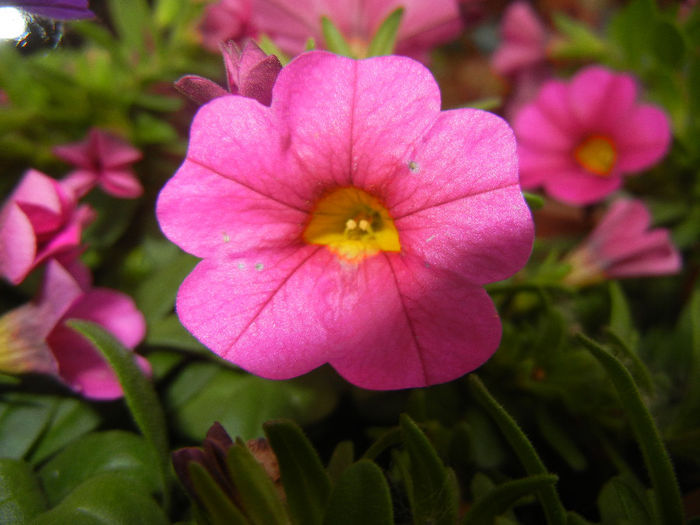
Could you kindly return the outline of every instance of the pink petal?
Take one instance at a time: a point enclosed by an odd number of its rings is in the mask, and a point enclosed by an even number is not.
[[[568,153],[543,151],[520,144],[518,147],[518,152],[520,183],[523,188],[529,189],[541,186],[549,177],[556,177],[558,173],[565,171],[576,170],[577,167]]]
[[[36,306],[32,304],[27,304],[7,312],[0,317],[0,371],[13,374],[26,373],[37,373],[54,374],[57,370],[57,364],[48,346],[44,341],[46,324]]]
[[[46,233],[60,226],[65,217],[66,209],[72,207],[73,202],[61,189],[58,181],[36,170],[30,169],[25,174],[17,187],[10,196],[10,200],[16,202],[22,209],[32,223],[33,228],[39,233]]]
[[[320,12],[324,8],[318,7],[316,0],[280,0],[252,0],[251,22],[261,33],[269,35],[286,54],[295,55],[303,51],[308,38],[312,37],[318,42],[322,42],[320,21],[321,15],[329,13]],[[330,16],[336,24],[342,27],[343,21],[334,16]]]
[[[570,152],[579,140],[579,136],[559,127],[557,122],[541,109],[542,103],[538,103],[527,105],[516,115],[513,126],[519,144],[547,152]]]
[[[589,131],[593,131],[604,134],[611,134],[624,125],[628,115],[634,106],[637,95],[637,87],[634,79],[631,75],[614,73],[609,70],[599,66],[589,66],[578,73],[574,76],[569,87],[569,104],[580,125]]]
[[[137,198],[143,194],[143,187],[133,171],[129,169],[109,169],[104,171],[100,181],[100,185],[105,192],[115,197],[124,198]]]
[[[671,133],[669,120],[664,111],[651,105],[641,105],[633,110],[626,118],[624,130],[622,126],[614,138],[618,151],[617,169],[624,173],[639,171],[650,167],[666,155],[671,141]]]
[[[252,98],[264,105],[269,106],[272,100],[272,89],[278,75],[282,68],[280,61],[276,56],[272,55],[262,60],[248,70],[245,79],[241,84],[240,95],[247,97]]]
[[[61,180],[59,182],[61,186],[77,200],[87,194],[97,183],[99,178],[99,174],[93,170],[78,169],[70,172]]]
[[[645,247],[637,245],[637,250],[627,259],[621,259],[617,261],[613,265],[606,269],[606,274],[611,278],[674,274],[681,270],[682,264],[681,256],[671,241],[667,230],[658,229],[647,233]]]
[[[84,292],[80,284],[64,266],[55,260],[48,260],[43,281],[37,304],[37,310],[43,324],[42,338],[46,336],[59,322]]]
[[[142,153],[121,138],[96,128],[91,128],[90,137],[91,144],[94,148],[101,165],[107,168],[114,168],[134,163],[142,158]]]
[[[492,67],[501,74],[511,74],[534,66],[546,59],[545,47],[547,35],[544,27],[530,5],[525,2],[517,1],[510,4],[504,13],[500,28],[503,41],[492,57]]]
[[[88,147],[86,141],[80,141],[78,142],[56,146],[51,149],[54,155],[62,160],[82,169],[91,169],[92,165],[92,158]]]
[[[183,249],[200,257],[211,256],[220,249],[226,249],[238,254],[248,250],[286,245],[294,239],[300,239],[307,219],[308,214],[252,189],[246,183],[249,178],[252,184],[261,177],[255,172],[241,171],[242,183],[221,176],[195,163],[187,161],[161,191],[157,202],[156,213],[164,234]],[[242,158],[244,167],[257,161],[247,154]],[[281,192],[288,193],[292,190],[281,183]],[[269,187],[273,188],[274,181],[270,180]]]
[[[36,255],[36,238],[30,222],[25,213],[13,202],[8,202],[0,212],[0,274],[14,284],[19,284],[24,279],[31,269]]]
[[[391,6],[380,17],[376,18],[370,29],[371,35],[374,35],[380,24],[388,14],[399,6],[403,6],[405,10],[397,37],[396,54],[404,54],[419,59],[428,51],[436,46],[450,41],[458,37],[463,27],[457,3],[453,0],[435,0],[428,2],[421,0],[399,0],[390,2]],[[382,5],[386,2],[373,2],[372,5]]]
[[[354,337],[336,340],[336,352],[329,362],[349,381],[360,387],[379,390],[421,387],[453,380],[483,364],[498,347],[501,331],[500,322],[493,304],[483,289],[470,286],[454,274],[433,268],[426,268],[419,259],[404,254],[385,254],[366,260],[367,267],[358,270],[354,284],[357,293],[362,299],[356,308],[344,308],[344,316]]]
[[[600,200],[620,187],[622,183],[621,177],[614,173],[606,177],[592,175],[582,168],[577,167],[569,171],[558,172],[542,182],[548,194],[564,203],[574,205],[584,205],[591,204]]]

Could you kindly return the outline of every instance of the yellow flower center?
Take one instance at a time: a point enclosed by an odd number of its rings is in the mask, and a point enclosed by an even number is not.
[[[381,251],[400,252],[399,236],[392,218],[380,201],[362,190],[352,187],[342,187],[323,197],[317,202],[311,215],[311,220],[304,230],[303,237],[308,244],[324,245],[343,261],[356,263],[367,257],[375,255]]]
[[[616,161],[617,155],[613,142],[607,137],[599,135],[591,135],[578,145],[575,150],[574,154],[577,161],[584,169],[596,175],[605,177],[609,175],[613,168]]]

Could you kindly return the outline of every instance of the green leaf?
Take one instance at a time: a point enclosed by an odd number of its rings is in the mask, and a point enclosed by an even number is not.
[[[335,448],[332,454],[326,469],[332,482],[337,482],[340,478],[344,471],[352,465],[354,461],[354,444],[350,441],[341,441]]]
[[[372,39],[367,51],[367,57],[387,55],[393,54],[396,42],[397,33],[405,10],[403,7],[399,7],[390,13],[385,19],[380,26]]]
[[[579,332],[577,339],[596,357],[608,374],[616,390],[630,422],[631,427],[640,446],[653,488],[657,511],[662,523],[683,523],[683,514],[680,491],[671,462],[652,417],[645,405],[629,371],[605,348]]]
[[[29,456],[30,461],[34,464],[40,463],[59,450],[81,436],[95,429],[100,422],[100,418],[94,409],[86,402],[71,398],[67,398],[59,400],[48,427],[37,444],[32,450]]]
[[[146,0],[111,0],[109,3],[109,10],[117,32],[125,49],[132,52],[137,51],[143,54],[146,50],[146,37],[152,38],[155,34],[150,25],[150,10]]]
[[[635,350],[637,346],[639,336],[634,326],[628,304],[621,286],[618,281],[612,280],[609,284],[609,289],[611,309],[610,314],[610,330],[616,334],[619,338],[627,344],[630,349]]]
[[[279,463],[282,482],[287,496],[287,500],[293,522],[299,525],[310,525],[321,524],[331,490],[330,480],[314,448],[297,425],[291,421],[285,420],[265,422],[264,429],[269,442],[277,457]]]
[[[268,55],[273,55],[277,56],[283,66],[287,64],[290,60],[290,57],[283,53],[279,47],[265,34],[260,34],[257,39],[257,43],[261,49]],[[308,46],[308,40],[307,43]]]
[[[674,24],[667,21],[659,21],[655,26],[651,35],[652,43],[652,49],[659,64],[665,68],[676,69],[682,65],[685,55],[685,43],[682,35],[679,30]]]
[[[19,459],[24,458],[31,448],[35,444],[50,422],[58,399],[50,397],[18,392],[9,392],[0,397],[0,457]]]
[[[345,470],[335,486],[331,495],[324,521],[325,525],[390,525],[394,523],[392,503],[389,488],[381,469],[374,463],[368,460],[360,460]]]
[[[653,516],[644,489],[622,476],[616,476],[608,481],[602,488],[598,498],[598,505],[603,523],[628,523],[636,525],[650,525],[654,523]]]
[[[189,462],[188,467],[191,481],[199,498],[199,502],[206,513],[208,521],[212,525],[247,525],[250,523],[243,515],[221,488],[212,478],[204,467],[198,463],[194,462]]]
[[[530,209],[534,211],[540,209],[545,205],[545,201],[543,196],[527,192],[523,192],[523,197],[525,198],[526,202]]]
[[[565,36],[566,40],[556,41],[552,47],[551,52],[553,58],[562,59],[589,59],[600,60],[607,54],[607,48],[605,42],[594,32],[586,25],[559,12],[554,11],[552,15],[555,27],[561,35]]]
[[[400,418],[400,426],[403,439],[410,461],[408,472],[411,481],[406,485],[410,488],[409,493],[414,523],[454,524],[457,517],[459,495],[452,483],[449,472],[428,439],[413,421],[403,413]]]
[[[142,437],[136,434],[118,430],[89,434],[72,442],[51,459],[40,469],[39,474],[47,496],[51,505],[55,505],[76,487],[99,474],[107,472],[121,476],[141,492],[147,494],[161,490],[159,467],[148,445]]]
[[[537,421],[540,433],[543,437],[552,447],[567,463],[574,471],[582,471],[586,469],[588,465],[586,458],[580,450],[573,439],[555,419],[548,412],[544,407],[540,407],[537,411]]]
[[[39,515],[28,524],[35,525],[77,524],[84,525],[166,525],[170,522],[163,511],[152,498],[142,492],[132,482],[114,474],[107,473],[87,480],[70,493],[61,503],[49,511]]]
[[[340,31],[328,17],[322,15],[321,22],[322,33],[324,37],[326,49],[333,53],[349,57],[353,57],[353,54],[347,41]]]
[[[651,54],[651,44],[650,37],[656,24],[657,12],[654,0],[632,0],[617,12],[611,19],[608,29],[608,37],[619,46],[625,59],[623,66],[639,66],[644,62],[643,58]]]
[[[109,333],[95,323],[78,320],[68,320],[67,325],[79,332],[92,342],[108,362],[118,378],[124,392],[124,398],[139,429],[152,448],[160,463],[163,488],[163,495],[167,500],[170,463],[170,455],[164,414],[158,398],[150,381],[145,377],[135,361],[133,352],[127,349]]]
[[[145,342],[149,346],[155,346],[188,351],[209,356],[214,355],[196,339],[183,327],[176,314],[172,314],[162,318],[150,322]]]
[[[505,512],[518,500],[530,494],[536,493],[555,484],[558,478],[554,475],[544,474],[507,482],[497,486],[482,498],[476,500],[462,520],[463,525],[492,523],[497,516]]]
[[[0,460],[0,523],[10,524],[14,523],[18,524],[25,523],[30,519],[46,509],[46,502],[39,483],[30,466],[24,461],[7,458]]]
[[[476,374],[468,375],[469,386],[472,393],[481,406],[486,410],[496,423],[515,452],[529,476],[548,474],[547,469],[535,450],[532,444],[519,427],[515,421],[506,411],[491,395]],[[566,513],[554,487],[549,485],[538,492],[538,496],[543,507],[549,525],[564,525],[566,521]]]
[[[285,509],[281,502],[276,489],[272,481],[261,464],[256,460],[243,442],[239,438],[236,444],[228,451],[227,462],[231,478],[239,497],[240,504],[250,522],[257,525],[272,525],[277,524],[284,525],[289,522]]]

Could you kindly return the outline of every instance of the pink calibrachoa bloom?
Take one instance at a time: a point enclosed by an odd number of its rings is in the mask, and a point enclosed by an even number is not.
[[[140,151],[122,139],[112,134],[97,128],[92,128],[85,140],[69,144],[54,147],[53,151],[56,156],[78,168],[69,173],[62,182],[64,186],[72,188],[78,198],[90,191],[95,185],[99,185],[105,192],[120,198],[137,198],[143,193],[143,188],[132,169],[131,165],[141,159],[142,155]]]
[[[638,90],[633,76],[613,72],[599,66],[589,66],[576,74],[569,83],[553,79],[544,84],[536,99],[519,112],[514,123],[520,163],[520,178],[522,186],[528,189],[541,186],[553,197],[568,204],[583,205],[596,202],[620,187],[625,176],[652,166],[666,154],[671,138],[669,121],[663,110],[655,106],[637,103]]]
[[[59,262],[52,260],[47,263],[42,291],[37,301],[20,307],[0,317],[0,370],[7,373],[45,373],[54,375],[68,386],[88,398],[106,400],[121,397],[122,389],[115,375],[107,363],[88,341],[64,323],[69,319],[80,319],[92,321],[102,326],[129,348],[133,348],[141,342],[145,334],[145,319],[128,296],[119,292],[103,288],[83,288]],[[147,373],[151,373],[148,361],[136,355],[139,366]]]
[[[94,211],[87,205],[78,206],[72,193],[64,188],[60,182],[36,170],[28,170],[0,212],[0,274],[15,285],[21,283],[29,272],[48,258],[57,258],[68,265],[81,251],[80,245],[82,229],[94,218]]]
[[[668,230],[662,228],[650,229],[651,215],[642,201],[622,198],[615,201],[586,240],[567,256],[566,260],[571,266],[571,272],[564,278],[567,284],[578,286],[592,284],[607,279],[674,274],[681,270],[682,262],[680,254],[671,241]]]
[[[221,49],[225,65],[227,81],[227,90],[210,80],[196,75],[187,75],[179,79],[174,85],[178,90],[196,103],[201,105],[215,98],[231,94],[237,94],[255,99],[265,105],[269,106],[271,102],[272,88],[282,66],[278,58],[273,55],[267,55],[253,40],[247,40],[240,49],[233,40],[221,45]]]
[[[529,3],[524,1],[517,1],[510,4],[504,12],[500,27],[502,42],[491,58],[491,63],[494,70],[503,75],[514,75],[543,65],[547,59],[546,51],[548,38],[547,31]]]
[[[450,41],[458,36],[462,28],[457,0],[264,0],[252,0],[252,20],[259,32],[268,35],[286,53],[295,55],[304,51],[308,38],[313,37],[318,47],[324,47],[320,21],[322,16],[327,16],[340,30],[358,56],[365,56],[370,41],[381,24],[390,13],[402,5],[405,9],[396,39],[396,54],[405,55],[427,62],[429,52],[433,47]]]
[[[232,40],[241,43],[243,39],[256,36],[257,32],[251,20],[252,10],[252,0],[220,0],[206,8],[198,29],[201,36],[203,46],[213,52],[217,52],[222,43]]]
[[[253,373],[272,379],[290,379],[328,362],[351,383],[370,389],[398,389],[447,382],[483,364],[498,347],[501,331],[498,313],[481,285],[509,277],[526,263],[533,240],[533,222],[518,185],[514,136],[505,122],[491,113],[470,109],[440,112],[440,90],[427,68],[407,57],[388,56],[357,61],[318,50],[301,55],[282,70],[275,84],[270,108],[244,97],[220,97],[200,108],[192,124],[189,148],[184,164],[161,191],[156,214],[164,234],[185,250],[204,259],[186,279],[178,292],[176,308],[183,325],[214,352]]]

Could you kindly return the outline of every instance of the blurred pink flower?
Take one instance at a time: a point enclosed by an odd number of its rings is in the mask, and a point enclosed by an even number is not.
[[[576,74],[569,83],[557,80],[546,81],[534,102],[521,109],[515,119],[514,128],[518,142],[521,185],[527,189],[543,186],[546,192],[562,202],[577,205],[589,204],[600,200],[620,187],[624,176],[648,168],[660,160],[667,152],[671,138],[669,121],[664,111],[656,106],[637,103],[638,92],[634,76],[616,73],[599,66],[589,66]]]
[[[591,284],[607,279],[672,274],[677,273],[681,268],[682,262],[680,254],[671,241],[668,230],[662,228],[650,229],[651,217],[645,205],[640,200],[620,199],[614,202],[590,235],[583,243],[567,256],[566,260],[571,266],[571,271],[565,279],[566,283],[576,286]]]
[[[54,147],[53,151],[56,156],[78,168],[67,175],[62,182],[63,186],[72,189],[78,198],[89,192],[95,185],[99,185],[105,192],[119,198],[134,198],[140,196],[143,192],[143,188],[131,167],[133,163],[141,159],[141,152],[120,138],[97,128],[92,128],[85,140],[69,144]]]
[[[233,40],[221,45],[221,49],[225,65],[227,81],[227,91],[211,80],[195,75],[188,75],[181,78],[175,83],[175,87],[182,93],[199,105],[206,103],[215,98],[231,94],[236,94],[255,99],[267,106],[271,104],[272,88],[282,66],[277,56],[265,54],[253,40],[247,40],[243,45],[242,50]]]
[[[546,63],[546,49],[548,38],[547,31],[528,2],[522,1],[517,1],[510,4],[504,13],[501,21],[500,30],[502,40],[500,45],[491,58],[491,63],[494,70],[501,75],[514,75],[542,65]]]
[[[427,61],[429,52],[433,47],[455,39],[463,29],[457,0],[265,0],[252,0],[252,22],[260,33],[268,35],[286,54],[295,55],[304,51],[308,38],[313,37],[318,47],[325,46],[320,21],[322,16],[327,16],[340,30],[359,57],[364,56],[371,39],[385,18],[393,11],[402,5],[405,9],[397,37],[395,53]]]
[[[130,298],[117,291],[101,288],[84,289],[66,269],[56,261],[52,260],[47,263],[42,291],[37,301],[20,307],[0,317],[0,370],[7,373],[45,373],[54,375],[71,388],[88,398],[106,400],[121,397],[122,389],[112,370],[94,347],[84,338],[65,324],[67,319],[81,319],[95,322],[110,332],[127,347],[132,349],[141,342],[145,334],[145,320]],[[136,356],[139,365],[145,373],[150,373],[150,364],[140,356]]]
[[[30,271],[50,257],[57,258],[67,264],[79,255],[82,229],[94,218],[94,213],[88,205],[77,206],[72,194],[68,191],[56,180],[36,170],[28,170],[0,212],[0,274],[15,285],[21,283]]]
[[[213,52],[218,52],[222,43],[232,40],[240,43],[246,38],[256,36],[257,32],[251,21],[252,5],[252,0],[219,0],[206,8],[198,29],[201,36],[203,46]]]
[[[532,218],[519,190],[514,138],[506,122],[490,113],[469,109],[440,112],[440,90],[426,67],[408,58],[392,56],[357,61],[320,51],[301,54],[279,73],[270,108],[244,97],[219,97],[201,108],[193,121],[186,162],[162,190],[157,203],[157,217],[164,233],[184,250],[204,259],[181,285],[176,304],[181,323],[214,352],[253,373],[272,379],[291,378],[328,362],[351,383],[370,389],[394,389],[423,386],[452,380],[483,364],[498,347],[501,330],[498,315],[482,285],[509,277],[527,262],[533,239]]]

